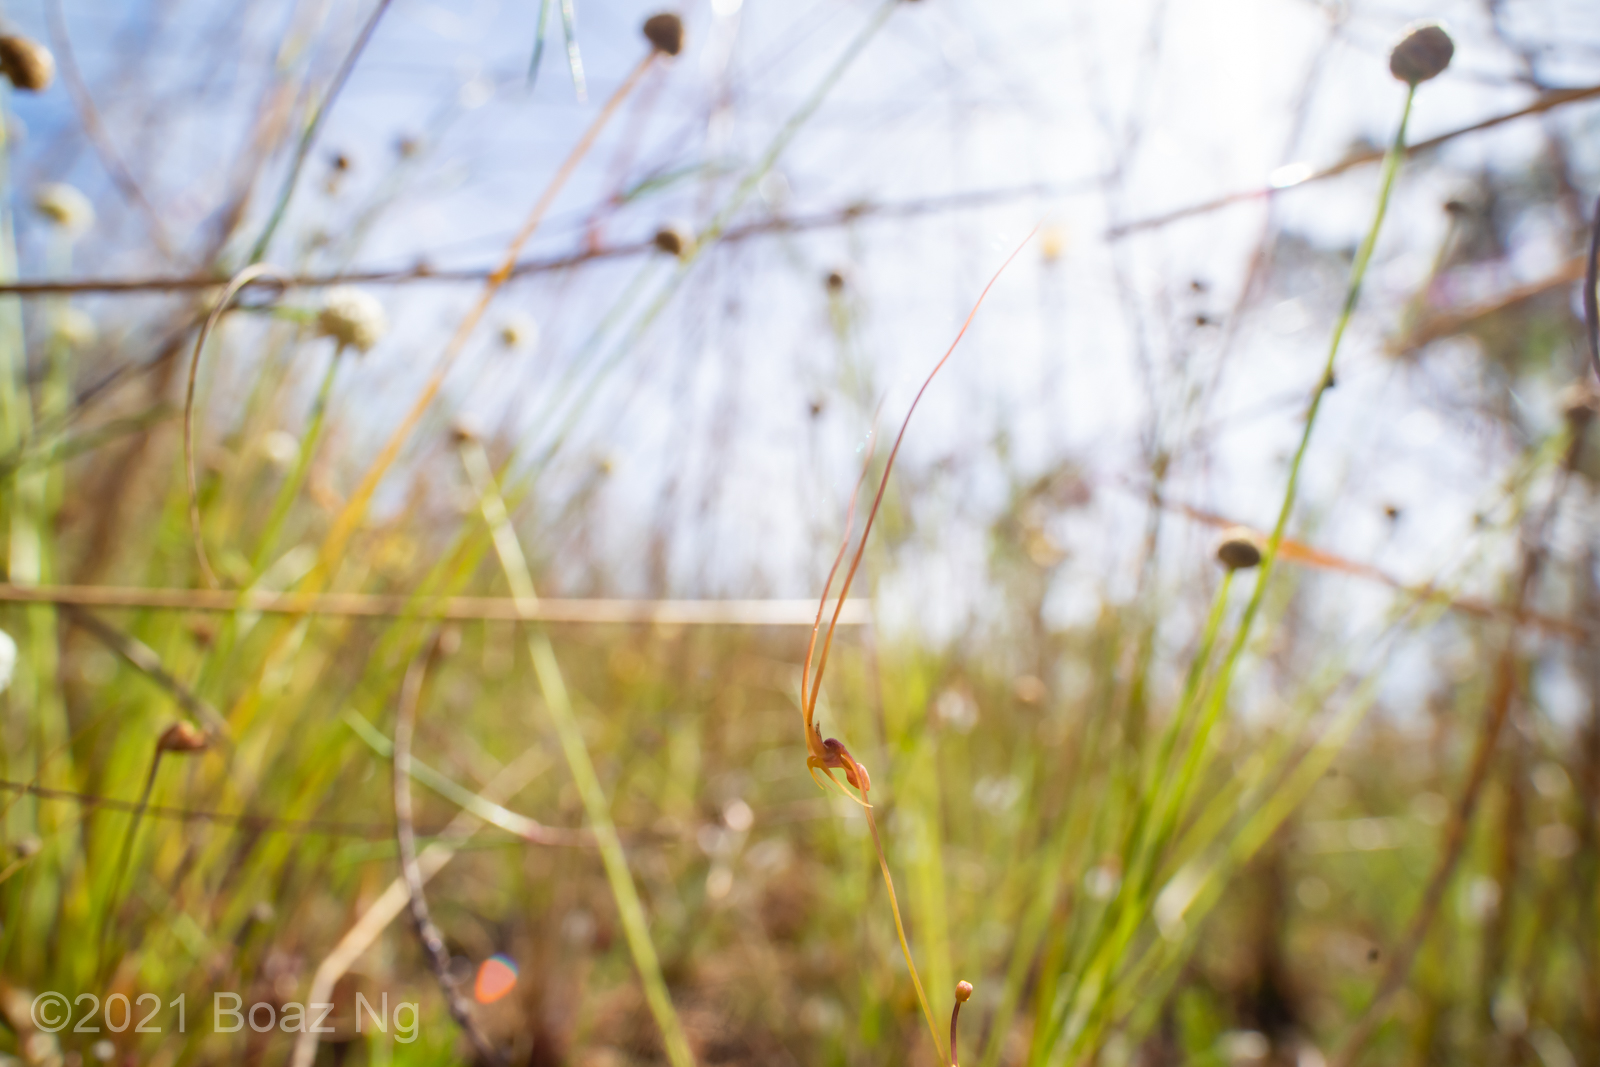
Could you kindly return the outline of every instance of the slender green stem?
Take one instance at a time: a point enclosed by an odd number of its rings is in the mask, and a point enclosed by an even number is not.
[[[325,420],[327,406],[335,376],[346,347],[341,343],[335,351],[321,382],[310,412],[306,429],[299,444],[295,465],[290,475],[281,485],[270,512],[251,564],[252,579],[258,576],[275,548],[290,509],[304,485]]]
[[[898,938],[922,1012],[929,1028],[930,1035],[942,1062],[949,1058],[949,1049],[942,1043],[938,1025],[935,1020],[910,951],[892,879],[871,807],[863,807],[865,813],[888,894]]]
[[[1121,918],[1108,933],[1102,926],[1100,951],[1094,954],[1095,962],[1079,977],[1073,995],[1064,998],[1043,1048],[1055,1048],[1077,1004],[1087,1019],[1114,990],[1110,976],[1147,907],[1166,846],[1174,835],[1184,802],[1194,786],[1213,731],[1227,703],[1232,679],[1261,607],[1297,497],[1300,476],[1322,400],[1333,384],[1337,353],[1357,305],[1364,278],[1378,240],[1405,147],[1405,136],[1415,91],[1414,85],[1407,92],[1399,125],[1384,161],[1377,204],[1371,225],[1355,256],[1343,306],[1331,337],[1323,371],[1314,388],[1299,443],[1291,462],[1283,499],[1249,599],[1203,703],[1177,775],[1158,807],[1154,830],[1140,854],[1143,858],[1136,880],[1132,871],[1121,902]],[[1203,663],[1191,666],[1184,696],[1193,699],[1190,682],[1197,688],[1203,673]],[[1209,659],[1210,647],[1203,647],[1201,651]]]
[[[545,632],[527,629],[527,643],[539,685],[598,847],[625,935],[651,1011],[663,1038],[667,1055],[674,1067],[691,1067],[696,1062],[669,994],[649,929],[648,922],[609,810],[610,804],[596,772],[552,646]],[[527,561],[513,529],[486,453],[478,441],[468,438],[461,443],[461,457],[490,528],[506,580],[519,604],[536,605],[538,600]]]
[[[263,259],[292,199],[301,172],[314,144],[321,127],[388,6],[391,0],[379,0],[343,61],[322,101],[314,106],[298,141],[293,159],[268,220],[248,255],[247,265],[257,263]]]
[[[1400,163],[1405,153],[1405,137],[1416,86],[1410,86],[1406,96],[1398,129],[1384,160],[1379,196],[1371,225],[1355,257],[1343,307],[1332,334],[1323,373],[1313,391],[1300,441],[1292,459],[1282,505],[1260,565],[1256,583],[1233,639],[1220,666],[1218,676],[1191,743],[1168,810],[1168,821],[1173,821],[1195,777],[1210,734],[1219,719],[1228,697],[1231,681],[1273,573],[1279,550],[1296,501],[1299,480],[1322,400],[1334,383],[1335,363],[1339,348],[1359,299],[1360,291],[1386,215]]]
[[[108,967],[110,962],[108,950],[110,932],[132,856],[137,835],[155,783],[164,751],[158,746],[153,758],[138,804],[131,818],[103,910],[98,941],[98,969],[102,980],[110,977]]]

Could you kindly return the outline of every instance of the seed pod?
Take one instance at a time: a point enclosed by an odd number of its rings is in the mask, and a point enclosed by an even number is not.
[[[39,186],[35,193],[34,206],[46,218],[72,235],[82,233],[92,226],[95,218],[94,208],[88,197],[72,186],[64,183],[46,183]]]
[[[830,293],[841,293],[847,284],[847,279],[844,273],[839,270],[833,270],[826,275],[824,281],[825,286]]]
[[[50,51],[42,45],[28,38],[16,35],[0,36],[0,70],[18,90],[30,92],[42,92],[52,83],[55,71],[55,61]]]
[[[1235,527],[1225,534],[1216,551],[1216,557],[1221,564],[1230,571],[1253,568],[1261,562],[1262,554],[1259,538],[1253,531],[1243,527]]]
[[[1453,40],[1438,23],[1424,22],[1409,26],[1391,52],[1390,67],[1393,76],[1414,86],[1435,77],[1448,67],[1454,52]]]
[[[648,17],[643,26],[644,35],[658,51],[669,56],[677,56],[682,50],[684,34],[681,18],[675,13],[663,13]]]
[[[319,333],[334,339],[341,345],[348,345],[364,353],[376,344],[387,330],[387,321],[381,304],[368,293],[350,287],[338,287],[328,292],[317,319]]]
[[[973,987],[971,983],[963,980],[956,985],[955,992],[955,997],[958,1002],[963,1003],[967,1002],[970,998],[973,992]]]
[[[191,753],[205,750],[209,744],[209,740],[205,734],[189,723],[180,721],[169,727],[158,739],[157,752]]]
[[[652,239],[657,249],[673,256],[682,256],[689,245],[689,240],[679,228],[671,224],[660,227]]]

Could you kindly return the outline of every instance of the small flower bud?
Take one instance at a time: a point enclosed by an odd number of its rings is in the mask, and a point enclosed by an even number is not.
[[[42,45],[28,38],[15,35],[0,36],[0,70],[17,89],[30,92],[42,92],[52,83],[55,71],[55,61],[50,51]]]
[[[1438,23],[1426,22],[1409,26],[1391,52],[1390,67],[1393,76],[1414,86],[1435,77],[1448,67],[1454,52],[1453,40]]]
[[[329,291],[317,319],[317,326],[320,333],[364,353],[375,345],[387,330],[388,324],[381,304],[367,292],[347,287],[339,287]]]
[[[653,237],[653,241],[657,249],[671,255],[681,257],[689,245],[689,240],[678,227],[670,224],[660,228]]]
[[[967,1002],[973,994],[973,987],[971,983],[963,980],[957,983],[955,990],[955,997],[958,1002],[963,1003]]]
[[[1253,568],[1261,562],[1262,554],[1259,538],[1253,531],[1243,527],[1235,527],[1225,534],[1216,551],[1216,557],[1221,564],[1230,571]]]
[[[95,214],[92,204],[84,194],[72,186],[62,183],[46,183],[38,187],[34,200],[34,207],[50,221],[72,235],[82,233],[94,224]]]
[[[164,731],[158,741],[157,752],[191,753],[205,750],[209,745],[209,740],[205,734],[188,722],[177,722]]]
[[[644,35],[658,51],[669,56],[677,56],[682,50],[684,34],[681,18],[675,13],[663,13],[648,17],[643,26]]]

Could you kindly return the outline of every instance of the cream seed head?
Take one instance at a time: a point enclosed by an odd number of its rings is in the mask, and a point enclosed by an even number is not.
[[[332,338],[342,346],[350,346],[364,353],[376,344],[387,331],[388,325],[382,306],[378,300],[366,292],[349,287],[337,287],[328,292],[317,318],[317,328],[321,334]]]
[[[52,83],[55,72],[55,61],[52,54],[47,48],[35,41],[19,35],[0,35],[0,70],[18,90],[30,92],[42,92]]]
[[[643,26],[643,33],[657,51],[669,56],[676,56],[682,51],[684,34],[681,17],[674,13],[660,13],[647,19]]]
[[[86,232],[95,222],[95,211],[89,198],[73,186],[63,183],[44,183],[37,188],[34,199],[34,207],[52,223],[73,236]]]
[[[1413,87],[1438,75],[1448,67],[1454,52],[1453,42],[1449,35],[1437,22],[1421,22],[1408,26],[1391,52],[1390,69],[1393,76]]]

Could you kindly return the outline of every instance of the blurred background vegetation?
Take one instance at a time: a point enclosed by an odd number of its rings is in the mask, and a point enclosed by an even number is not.
[[[988,4],[965,0],[716,0],[683,8],[683,48],[625,0],[263,0],[7,5],[0,182],[0,702],[0,1064],[932,1064],[961,979],[973,982],[956,1049],[967,1064],[1593,1064],[1600,1055],[1600,454],[1581,283],[1600,180],[1600,23],[1587,0]],[[912,421],[833,650],[818,717],[872,773],[874,814],[939,1038],[923,1024],[862,809],[807,777],[800,667],[858,474],[875,488],[893,431],[995,268],[1032,232]],[[1416,91],[1405,158],[1254,626],[1240,626],[1256,573],[1218,566],[1218,538],[1266,542],[1407,91],[1387,70],[1390,44],[1417,17],[1444,18],[1456,43],[1451,68]],[[212,1029],[215,992],[271,1008],[329,1000],[331,1034]],[[42,991],[96,999],[99,1031],[50,1028],[31,1008]],[[357,996],[420,1005],[414,1030],[357,1028]],[[407,865],[428,900],[420,938]]]

